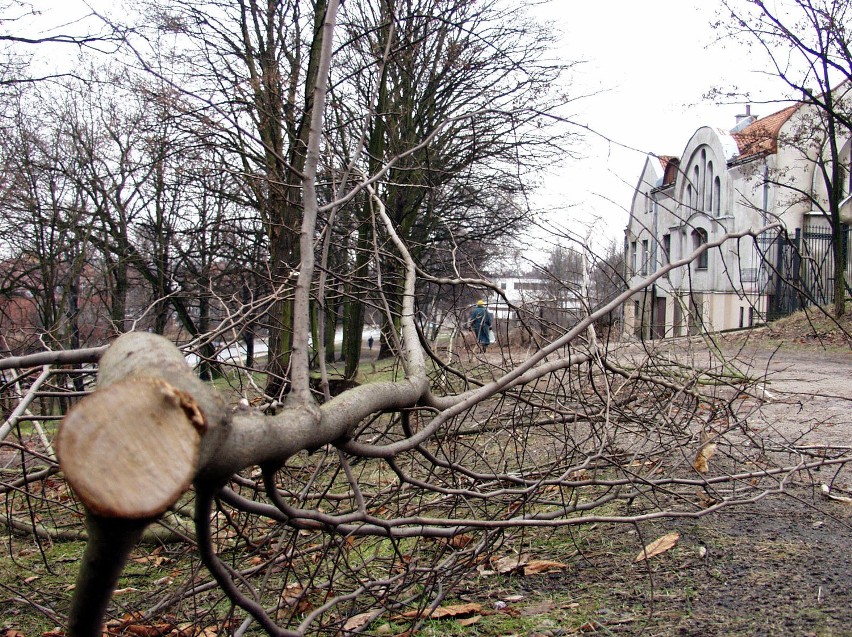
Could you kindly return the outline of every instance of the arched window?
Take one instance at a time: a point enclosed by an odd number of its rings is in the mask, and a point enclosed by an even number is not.
[[[686,205],[691,211],[693,207],[693,188],[691,184],[688,184],[686,190]]]
[[[698,165],[695,165],[693,169],[693,175],[692,184],[695,190],[695,198],[691,205],[695,210],[700,209],[703,205],[702,196],[701,198],[700,177],[701,177],[700,172]]]
[[[715,194],[713,184],[714,186],[714,177],[713,162],[711,161],[707,163],[706,182],[706,196],[704,208],[707,212],[711,212],[714,210]]]
[[[720,216],[721,210],[721,182],[720,177],[716,176],[713,182],[713,202],[712,211],[715,216]]]
[[[706,191],[705,182],[707,166],[706,154],[706,150],[702,148],[700,158],[700,171],[696,170],[696,187],[698,190],[699,202],[699,206],[702,210],[706,210]]]
[[[694,228],[691,234],[693,251],[696,250],[708,242],[707,232],[701,228]],[[696,269],[700,270],[704,270],[708,269],[709,257],[708,251],[702,252],[694,263],[696,264]]]

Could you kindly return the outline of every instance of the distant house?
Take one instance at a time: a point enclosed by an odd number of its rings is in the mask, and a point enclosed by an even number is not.
[[[829,223],[820,209],[826,202],[826,187],[819,168],[825,165],[819,116],[812,106],[797,104],[759,119],[748,108],[731,131],[702,126],[691,136],[680,156],[647,156],[634,192],[625,244],[627,279],[631,286],[671,262],[689,255],[702,244],[718,239],[725,233],[760,228],[779,221],[787,232],[768,234],[755,241],[749,237],[706,251],[687,268],[676,268],[631,300],[624,310],[625,331],[648,339],[749,326],[788,313],[807,302],[831,302],[834,266],[829,249]],[[845,206],[849,206],[849,176],[850,141],[847,133],[838,143],[847,175],[843,182]],[[852,274],[848,254],[844,268]]]
[[[549,279],[534,273],[518,275],[505,274],[489,276],[489,280],[500,288],[502,296],[492,293],[485,298],[487,306],[497,320],[511,328],[522,322],[542,332],[546,332],[549,326],[561,326],[573,325],[582,311],[582,305],[579,295],[579,282],[572,280],[563,280]]]

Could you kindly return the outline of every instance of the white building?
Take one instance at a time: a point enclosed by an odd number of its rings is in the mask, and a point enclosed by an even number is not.
[[[532,319],[564,322],[569,314],[572,318],[582,307],[579,295],[579,283],[575,281],[564,281],[550,280],[533,274],[521,275],[494,275],[489,277],[492,283],[499,287],[503,296],[492,293],[485,299],[488,308],[498,320],[519,319],[528,320]]]
[[[648,339],[744,327],[793,310],[807,300],[826,303],[834,266],[825,236],[830,232],[828,222],[820,207],[826,208],[828,190],[822,177],[824,128],[815,107],[797,104],[758,120],[748,109],[731,131],[702,126],[692,135],[680,156],[648,156],[635,190],[626,235],[627,279],[631,286],[670,262],[688,256],[702,244],[728,233],[760,228],[780,221],[792,241],[784,243],[775,231],[756,240],[749,237],[707,250],[688,267],[676,268],[631,300],[625,309],[625,331]],[[845,207],[849,207],[849,176],[850,140],[847,132],[838,142],[846,176],[843,180]],[[847,255],[846,271],[852,272]]]

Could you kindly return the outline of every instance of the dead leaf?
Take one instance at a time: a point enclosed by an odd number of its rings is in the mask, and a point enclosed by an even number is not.
[[[305,594],[306,588],[297,583],[292,583],[287,585],[281,595],[281,600],[282,606],[279,610],[278,615],[278,619],[282,619],[287,613],[284,608],[294,608],[296,613],[302,613],[312,609],[312,604]]]
[[[131,560],[136,563],[143,564],[151,564],[158,567],[168,563],[172,562],[173,560],[167,557],[159,555],[150,555],[137,558]]]
[[[525,576],[544,573],[556,570],[560,570],[568,567],[568,565],[563,563],[551,560],[533,560],[524,565],[523,570]]]
[[[717,448],[716,443],[706,443],[700,447],[695,457],[693,464],[693,468],[700,473],[706,473],[709,469],[709,461],[715,453]]]
[[[526,606],[519,611],[522,616],[535,616],[544,615],[553,611],[557,608],[553,602],[545,601],[544,602],[533,604]]]
[[[116,589],[114,590],[113,595],[120,595],[127,594],[133,592],[138,592],[139,589],[131,587],[125,587],[127,588]]]
[[[343,627],[344,635],[346,635],[348,631],[353,631],[365,627],[375,619],[381,612],[376,610],[358,614],[351,617],[346,621]]]
[[[703,508],[708,508],[717,504],[720,501],[709,495],[706,491],[702,490],[696,491],[696,495],[698,499],[698,504]]]
[[[494,567],[497,572],[501,574],[505,574],[519,569],[526,565],[529,561],[529,554],[521,554],[519,555],[511,555],[499,559],[494,563]]]
[[[472,542],[474,538],[468,534],[461,534],[452,537],[448,542],[449,546],[456,549],[460,549],[464,548]]]
[[[849,504],[852,504],[852,498],[846,496],[842,496],[831,493],[829,486],[825,484],[821,484],[821,490],[824,496],[832,500],[833,500]]]
[[[661,554],[669,550],[675,546],[680,538],[679,533],[675,532],[664,535],[647,545],[636,557],[634,562],[639,562]]]
[[[27,584],[37,580],[41,577],[39,576],[30,576],[24,579],[24,583],[28,583]]]
[[[170,624],[156,624],[150,625],[132,624],[127,626],[123,629],[124,634],[132,635],[136,637],[161,637],[169,633],[174,629],[174,625]]]
[[[431,619],[451,618],[480,612],[482,609],[480,604],[476,603],[465,603],[456,605],[442,606],[435,609],[430,613],[425,610],[414,610],[403,613],[398,617],[407,618],[413,618],[428,617]]]
[[[462,626],[465,627],[472,625],[478,622],[482,619],[482,615],[474,615],[467,618],[461,618],[456,620],[457,623]]]

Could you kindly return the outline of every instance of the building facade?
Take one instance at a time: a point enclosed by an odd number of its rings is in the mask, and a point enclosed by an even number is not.
[[[801,307],[806,301],[828,303],[834,266],[829,241],[822,240],[832,234],[826,213],[828,188],[824,168],[830,167],[820,113],[812,106],[796,104],[760,119],[745,111],[731,131],[702,126],[692,136],[679,156],[647,156],[634,193],[626,235],[626,279],[631,287],[671,263],[690,256],[703,244],[718,240],[725,234],[759,229],[778,222],[782,229],[723,243],[720,247],[708,249],[686,266],[674,268],[629,301],[624,312],[625,333],[644,338],[658,338],[747,327]],[[840,151],[844,210],[849,207],[849,134],[836,140]],[[852,274],[847,251],[843,269]]]

